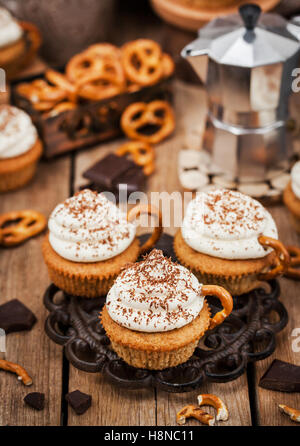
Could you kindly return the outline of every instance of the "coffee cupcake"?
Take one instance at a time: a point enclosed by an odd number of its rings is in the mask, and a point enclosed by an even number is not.
[[[102,194],[87,189],[78,193],[57,206],[52,213],[49,220],[49,233],[46,237],[43,244],[43,256],[48,269],[51,280],[61,289],[69,294],[86,297],[94,297],[105,295],[112,285],[115,279],[125,265],[130,262],[135,262],[140,254],[152,247],[159,237],[161,232],[161,225],[156,227],[151,238],[142,247],[136,235],[136,224],[131,221],[140,213],[145,211],[152,215],[155,211],[151,208],[144,209],[139,206],[135,207],[127,216],[113,203]]]
[[[25,49],[26,44],[22,27],[19,24],[12,16],[9,11],[4,8],[0,8],[0,67],[6,67],[10,65],[24,55]]]
[[[106,302],[101,315],[101,321],[114,351],[130,365],[136,367],[156,370],[160,370],[186,362],[192,355],[200,339],[207,330],[220,324],[231,313],[233,304],[230,294],[222,288],[217,286],[202,286],[194,275],[184,267],[164,257],[162,252],[154,249],[143,261],[130,266],[121,273],[108,293]],[[216,295],[221,301],[223,309],[212,318],[205,297],[207,295]]]
[[[193,272],[198,277],[199,281],[205,284],[214,283],[225,287],[232,295],[239,295],[250,291],[260,285],[262,280],[269,280],[285,272],[290,261],[289,255],[283,244],[279,241],[276,225],[271,215],[259,202],[248,196],[238,192],[222,189],[209,192],[198,193],[195,199],[189,203],[182,227],[177,233],[174,240],[174,248],[179,261]]]
[[[20,188],[28,183],[33,177],[36,171],[38,161],[42,153],[42,145],[38,137],[37,131],[32,122],[30,117],[22,110],[9,105],[2,105],[0,108],[0,192],[4,192]]]
[[[291,180],[285,189],[283,197],[285,205],[286,205],[290,212],[292,222],[297,232],[300,234],[300,160],[294,166],[291,172]]]

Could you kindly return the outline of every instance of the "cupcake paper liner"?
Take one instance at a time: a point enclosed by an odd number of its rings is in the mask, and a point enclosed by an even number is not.
[[[114,275],[108,278],[102,278],[94,279],[96,278],[83,277],[72,275],[67,275],[62,272],[55,269],[48,265],[48,270],[49,276],[52,282],[61,289],[67,293],[71,295],[84,297],[91,298],[95,298],[107,294],[109,290],[112,286],[117,275]]]
[[[224,274],[217,273],[213,271],[213,264],[214,258],[209,256],[211,272],[204,271],[201,265],[202,264],[196,265],[195,261],[190,263],[188,257],[188,251],[185,257],[182,253],[186,253],[182,248],[182,243],[185,243],[181,235],[176,234],[174,241],[174,249],[177,257],[180,263],[191,271],[198,279],[202,284],[206,285],[211,284],[221,286],[224,288],[234,296],[237,296],[248,292],[260,286],[262,281],[257,278],[262,273],[267,272],[272,265],[273,259],[275,255],[274,252],[263,264],[260,259],[254,259],[249,266],[245,267],[242,259],[238,264],[232,265],[232,274],[227,262],[224,260]],[[235,273],[234,268],[239,267],[240,271]],[[217,258],[220,269],[220,259]],[[186,246],[189,251],[191,248]],[[244,271],[248,268],[249,272]]]
[[[237,296],[251,291],[256,288],[260,286],[262,282],[257,279],[257,274],[252,274],[235,277],[225,277],[219,276],[212,274],[205,274],[197,271],[191,270],[196,277],[198,278],[199,282],[205,285],[212,284],[216,285],[221,286],[227,290],[232,296]]]
[[[176,366],[185,362],[192,356],[201,338],[208,329],[210,324],[211,315],[209,307],[205,299],[203,307],[197,318],[188,324],[180,328],[162,332],[150,332],[136,331],[122,326],[113,320],[110,316],[105,305],[100,316],[102,324],[111,343],[113,349],[125,362],[134,367],[155,370],[160,370]]]
[[[37,168],[38,161],[42,153],[42,143],[38,140],[31,150],[30,150],[23,155],[13,158],[8,159],[0,160],[0,193],[1,193],[18,189],[24,186],[31,181],[36,172]]]
[[[152,370],[162,370],[170,367],[174,367],[187,361],[192,356],[194,351],[198,344],[200,338],[183,347],[172,351],[147,351],[137,350],[123,345],[113,341],[110,342],[113,349],[125,362],[134,367]]]
[[[5,192],[15,190],[24,186],[29,183],[35,174],[37,167],[37,163],[33,163],[15,172],[0,175],[0,192]]]
[[[45,262],[48,268],[49,276],[53,283],[68,294],[89,298],[93,298],[106,295],[112,286],[114,281],[125,265],[136,261],[139,254],[139,242],[136,238],[129,247],[120,254],[107,261],[90,263],[84,264],[70,261],[63,258],[52,249],[47,235],[44,240],[42,249]]]

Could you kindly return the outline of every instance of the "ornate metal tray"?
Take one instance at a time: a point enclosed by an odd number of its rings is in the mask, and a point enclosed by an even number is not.
[[[120,359],[110,347],[110,343],[99,320],[99,312],[104,304],[106,298],[88,299],[67,295],[60,290],[53,284],[49,286],[44,295],[44,304],[50,313],[45,322],[45,330],[48,336],[55,342],[64,346],[67,358],[76,368],[88,372],[102,372],[112,383],[133,389],[154,386],[169,392],[185,392],[200,387],[205,380],[217,382],[228,382],[236,379],[244,373],[248,363],[264,359],[274,352],[276,345],[276,334],[284,328],[288,321],[288,315],[286,309],[278,299],[280,292],[279,283],[275,280],[270,282],[268,292],[263,288],[259,288],[250,293],[235,298],[234,310],[224,323],[204,336],[191,359],[182,365],[161,371],[152,371],[133,368]],[[174,257],[172,250],[172,237],[165,235],[156,247],[164,250],[166,255]],[[208,299],[212,312],[217,311],[216,300],[212,297]],[[271,313],[277,313],[276,322],[270,320]]]

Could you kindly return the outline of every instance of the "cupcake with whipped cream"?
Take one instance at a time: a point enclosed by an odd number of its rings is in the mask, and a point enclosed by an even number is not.
[[[20,188],[29,182],[33,177],[36,171],[38,161],[42,154],[42,145],[35,127],[29,115],[22,110],[9,105],[0,105],[0,192],[4,192]]]
[[[297,232],[300,234],[300,160],[293,167],[291,173],[291,181],[287,186],[284,192],[283,198],[285,204],[289,210],[291,215],[292,222]]]
[[[96,297],[107,294],[115,279],[125,265],[131,262],[135,262],[140,254],[151,248],[161,234],[161,224],[155,228],[151,238],[142,247],[136,235],[136,225],[134,219],[140,210],[139,206],[132,209],[127,216],[113,203],[106,198],[104,194],[85,189],[57,206],[52,213],[49,220],[49,232],[43,243],[43,256],[48,269],[51,280],[62,290],[73,295],[87,297]]]
[[[22,57],[25,51],[26,43],[23,30],[17,20],[13,17],[9,11],[1,7],[0,10],[0,65],[2,68],[8,66],[13,63],[21,57]]]
[[[227,291],[220,287],[212,285],[202,286],[196,277],[186,268],[164,257],[162,252],[154,249],[144,260],[127,267],[118,277],[107,295],[107,299],[100,318],[107,335],[115,352],[130,365],[141,368],[160,370],[186,362],[192,355],[205,331],[218,325],[231,313],[233,304],[231,295]],[[214,295],[220,299],[223,309],[212,318],[205,296]]]
[[[290,261],[288,253],[284,246],[278,239],[278,234],[275,222],[269,212],[256,200],[239,192],[223,189],[213,191],[198,193],[195,199],[190,202],[181,228],[177,233],[174,240],[174,248],[179,261],[193,272],[203,284],[214,283],[225,287],[234,295],[239,295],[250,291],[260,285],[261,281],[271,279],[284,273]]]

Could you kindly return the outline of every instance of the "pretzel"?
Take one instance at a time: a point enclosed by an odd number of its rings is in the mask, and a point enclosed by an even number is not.
[[[129,81],[128,83],[127,81],[127,85],[126,89],[129,93],[133,93],[141,89],[141,86],[135,83],[133,83]]]
[[[18,375],[18,380],[22,381],[24,385],[29,386],[31,386],[33,382],[31,377],[30,377],[25,369],[19,365],[5,360],[0,359],[0,369],[14,373]]]
[[[17,86],[17,90],[19,94],[25,97],[29,100],[34,103],[41,101],[45,101],[49,102],[54,101],[60,101],[66,98],[67,93],[59,87],[49,85],[45,80],[41,79],[37,79],[30,83],[23,83]]]
[[[230,314],[233,308],[233,301],[232,297],[229,292],[222,287],[215,285],[203,285],[201,292],[202,296],[216,296],[220,301],[222,305],[223,309],[216,313],[212,319],[210,320],[210,324],[209,329],[211,330],[222,323]]]
[[[58,104],[53,107],[52,107],[51,111],[47,114],[47,116],[52,117],[59,115],[59,114],[69,110],[72,110],[76,108],[76,104],[74,102],[66,101]]]
[[[39,96],[38,98],[37,90],[33,85],[33,83],[20,83],[16,88],[18,94],[24,97],[30,101],[34,103],[39,101]]]
[[[200,407],[206,405],[211,406],[215,408],[217,412],[216,420],[219,421],[227,421],[229,416],[228,410],[226,406],[222,400],[218,397],[216,395],[210,394],[200,394],[202,395],[198,395],[197,400],[198,398],[198,404]]]
[[[176,422],[180,425],[182,425],[186,423],[186,419],[190,418],[194,418],[198,420],[203,424],[211,426],[215,424],[215,418],[209,414],[205,412],[197,406],[195,405],[187,405],[178,412],[176,416]]]
[[[300,410],[295,409],[290,407],[283,404],[279,404],[279,407],[280,411],[289,416],[291,420],[296,422],[300,423]]]
[[[276,254],[276,264],[273,269],[267,272],[260,274],[258,278],[261,280],[268,281],[279,276],[284,274],[288,270],[290,263],[290,256],[288,252],[283,243],[276,239],[266,236],[260,236],[258,239],[259,243],[265,248],[273,248]]]
[[[154,41],[147,39],[138,39],[138,40],[130,42],[124,45],[122,49],[122,61],[125,72],[129,80],[143,86],[151,85],[159,81],[163,77],[164,71],[162,61],[163,58],[160,46]]]
[[[90,46],[86,49],[84,53],[91,55],[95,57],[114,59],[120,59],[121,55],[121,52],[119,48],[112,44],[106,43],[98,43]]]
[[[67,92],[69,98],[71,102],[76,102],[77,96],[76,89],[75,85],[70,82],[66,76],[54,70],[50,69],[45,72],[45,76],[49,82],[53,84],[66,92]]]
[[[125,87],[125,78],[122,66],[118,60],[109,59],[107,60],[99,60],[99,64],[97,72],[91,72],[81,77],[77,82],[78,95],[86,99],[93,100],[99,100],[114,96],[120,93]]]
[[[53,109],[53,107],[58,103],[55,101],[51,102],[47,101],[41,101],[43,102],[39,102],[33,103],[33,108],[38,111],[43,112],[47,112]]]
[[[83,98],[93,101],[97,101],[114,96],[118,94],[122,91],[123,87],[122,83],[114,76],[110,74],[106,73],[96,73],[84,78],[78,84],[78,95]]]
[[[300,269],[295,268],[300,266],[300,248],[293,246],[287,246],[286,248],[290,256],[291,260],[290,265],[286,272],[285,271],[284,276],[295,280],[300,280]]]
[[[154,206],[145,204],[138,204],[129,210],[127,214],[127,219],[129,223],[134,221],[143,214],[147,214],[151,217],[156,217],[158,221],[158,225],[154,227],[151,235],[146,241],[139,249],[139,255],[142,255],[151,250],[156,243],[159,239],[161,235],[162,231],[162,216],[161,211]]]
[[[144,166],[143,171],[146,176],[148,176],[152,175],[152,174],[155,170],[155,164],[153,160],[152,162],[151,162]]]
[[[90,72],[97,72],[100,68],[102,62],[98,58],[94,58],[93,55],[85,52],[74,55],[67,64],[65,72],[68,79],[72,82],[77,82],[81,78],[87,75],[92,73]]]
[[[138,165],[144,167],[144,174],[149,175],[154,171],[154,159],[155,155],[153,147],[147,143],[142,141],[131,141],[122,145],[117,149],[116,154],[122,156],[129,154],[132,156],[134,162]]]
[[[173,60],[169,54],[165,53],[163,53],[162,61],[163,69],[163,73],[164,77],[169,77],[173,74],[175,69],[175,65]]]
[[[121,126],[124,132],[129,138],[155,144],[160,142],[171,134],[175,127],[175,118],[171,107],[168,102],[160,100],[156,100],[149,103],[139,102],[131,104],[126,108],[121,117]],[[158,127],[156,131],[149,136],[141,131],[148,126],[153,126]]]
[[[43,231],[45,229],[47,222],[45,217],[40,213],[36,211],[32,210],[24,210],[22,211],[13,211],[0,215],[0,245],[6,247],[10,247],[15,246],[36,235]]]

